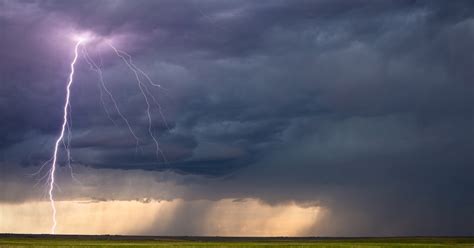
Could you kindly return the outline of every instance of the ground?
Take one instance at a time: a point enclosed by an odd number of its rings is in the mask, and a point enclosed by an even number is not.
[[[53,236],[51,235],[6,235],[0,235],[0,247],[74,247],[174,247],[260,247],[327,247],[331,248],[342,247],[362,247],[360,248],[392,247],[474,247],[474,237],[466,238],[443,237],[437,238],[430,237],[390,238],[239,238],[207,237],[148,237],[126,236],[86,236],[64,235]]]

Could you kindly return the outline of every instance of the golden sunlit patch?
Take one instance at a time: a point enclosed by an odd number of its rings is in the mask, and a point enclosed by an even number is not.
[[[144,202],[140,201],[57,201],[58,215],[58,222],[57,233],[68,234],[113,234],[178,235],[243,236],[288,236],[305,234],[317,221],[320,213],[320,207],[300,207],[294,204],[272,206],[263,204],[256,200],[250,199],[242,201],[234,201],[230,199],[216,201],[185,201],[181,200]],[[48,233],[51,225],[49,202],[44,201],[39,202],[29,202],[18,204],[0,204],[0,233]],[[188,217],[193,217],[193,225],[186,221]]]

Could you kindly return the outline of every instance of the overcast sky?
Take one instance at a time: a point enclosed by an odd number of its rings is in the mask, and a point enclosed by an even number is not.
[[[81,50],[71,97],[72,122],[71,152],[78,174],[88,185],[74,184],[68,174],[60,175],[64,190],[58,193],[59,199],[133,200],[138,198],[195,200],[252,199],[269,206],[280,206],[291,203],[302,207],[317,206],[328,210],[326,216],[307,230],[307,234],[344,235],[474,235],[474,1],[327,1],[323,0],[251,1],[175,1],[24,1],[0,0],[0,203],[17,204],[44,199],[41,189],[33,188],[37,178],[29,177],[26,172],[35,170],[51,157],[54,141],[60,130],[67,78],[74,48],[73,33],[90,32],[99,40],[109,39],[116,47],[129,53],[135,63],[163,88],[147,85],[161,106],[162,116],[156,104],[152,103],[152,131],[157,137],[164,156],[156,156],[153,141],[149,135],[145,103],[133,75],[111,49],[98,40],[84,45],[93,59],[102,66],[105,82],[112,92],[121,111],[140,140],[139,147],[110,99],[100,90],[98,76],[85,61]],[[201,208],[183,210],[187,219],[200,218]],[[174,225],[175,232],[196,234],[182,226]],[[63,170],[67,164],[62,153],[60,164]],[[161,234],[148,230],[143,233]]]

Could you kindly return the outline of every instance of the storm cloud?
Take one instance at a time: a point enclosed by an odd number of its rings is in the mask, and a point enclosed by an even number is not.
[[[49,158],[61,122],[65,85],[73,44],[68,36],[73,32],[90,31],[102,37],[113,37],[119,47],[132,55],[135,63],[167,90],[151,89],[159,101],[165,118],[161,118],[158,108],[153,109],[153,132],[157,135],[166,159],[155,157],[153,142],[148,136],[144,102],[131,74],[110,50],[91,44],[88,49],[92,57],[103,64],[105,80],[114,94],[121,109],[140,138],[139,149],[108,98],[102,107],[97,75],[82,58],[78,61],[77,75],[72,94],[72,163],[86,169],[84,181],[96,172],[98,177],[157,176],[143,196],[158,199],[212,200],[253,198],[274,206],[295,202],[302,206],[321,206],[328,210],[324,219],[307,234],[342,235],[474,235],[474,155],[474,3],[470,1],[212,1],[4,1],[0,2],[0,114],[1,202],[21,202],[36,198],[28,189],[33,186],[22,172],[35,169]],[[66,186],[63,200],[83,197],[130,200],[148,185],[135,185],[118,196],[113,190],[128,184],[97,180],[87,191]],[[199,215],[194,208],[188,216]],[[164,183],[168,192],[158,187]]]

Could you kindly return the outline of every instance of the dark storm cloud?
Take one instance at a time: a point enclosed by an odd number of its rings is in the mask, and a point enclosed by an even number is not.
[[[147,122],[143,111],[145,106],[131,75],[111,53],[103,52],[105,78],[141,141],[140,150],[106,97],[105,103],[116,126],[107,117],[101,107],[96,75],[81,61],[72,97],[73,125],[73,155],[75,162],[97,168],[169,170],[184,174],[225,176],[221,178],[192,182],[203,186],[184,198],[255,197],[273,204],[294,200],[301,202],[317,202],[330,208],[332,213],[324,233],[343,235],[472,234],[474,219],[472,214],[474,126],[473,120],[474,8],[472,1],[129,1],[2,1],[0,13],[1,96],[0,146],[4,162],[20,166],[37,165],[48,158],[59,123],[71,43],[65,44],[56,34],[62,30],[91,30],[104,36],[127,36],[120,44],[132,54],[136,63],[167,88],[166,93],[152,88],[160,101],[167,120],[155,118],[153,126],[168,161],[157,161],[151,139],[147,138]],[[91,48],[91,54],[99,61],[98,51]],[[385,223],[394,223],[386,228],[378,228]],[[156,108],[152,116],[160,116]]]

